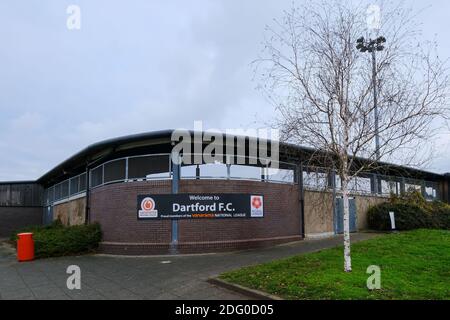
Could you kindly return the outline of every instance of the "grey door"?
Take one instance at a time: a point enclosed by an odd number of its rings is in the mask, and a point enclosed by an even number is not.
[[[343,199],[342,197],[338,197],[336,198],[335,209],[335,231],[337,234],[341,234],[344,232],[343,223]],[[356,232],[357,230],[356,224],[357,220],[356,207],[356,203],[354,198],[349,198],[350,223],[350,232]]]

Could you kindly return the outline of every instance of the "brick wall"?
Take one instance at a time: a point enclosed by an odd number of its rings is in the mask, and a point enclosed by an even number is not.
[[[33,225],[42,225],[43,208],[39,207],[0,207],[0,238],[9,238],[11,234],[21,228]]]
[[[179,220],[179,239],[178,252],[204,252],[247,248],[299,240],[301,227],[298,190],[298,186],[247,181],[205,180],[185,180],[180,182],[179,193],[254,193],[264,195],[264,203],[265,215],[264,219],[226,219],[204,220]],[[105,252],[125,254],[158,253],[165,253],[170,249],[171,233],[171,220],[137,220],[137,195],[142,194],[166,194],[171,193],[171,181],[149,181],[139,182],[114,184],[105,186],[92,190],[90,195],[91,221],[97,221],[101,223],[104,234],[102,247]]]

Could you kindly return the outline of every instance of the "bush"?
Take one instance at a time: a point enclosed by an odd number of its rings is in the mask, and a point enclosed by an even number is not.
[[[44,226],[24,228],[21,232],[32,232],[35,245],[35,258],[41,258],[63,256],[80,254],[92,252],[97,249],[102,237],[101,229],[98,223],[88,225],[84,225],[65,227],[58,221],[49,226]],[[17,233],[10,238],[16,243],[17,239]]]
[[[438,201],[430,202],[426,201],[420,193],[416,192],[412,192],[399,197],[393,195],[389,203],[384,203],[376,206],[369,209],[368,214],[368,221],[370,229],[384,231],[391,230],[391,226],[389,212],[395,212],[395,222],[397,230],[411,230],[424,228],[433,229],[450,229],[450,205]]]
[[[432,217],[434,225],[435,228],[444,229],[450,230],[450,205],[440,202],[435,204],[434,210],[432,212]]]

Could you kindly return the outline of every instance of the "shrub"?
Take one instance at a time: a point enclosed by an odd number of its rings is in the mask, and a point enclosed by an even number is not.
[[[35,245],[35,257],[40,258],[53,257],[80,254],[92,252],[97,249],[102,237],[101,229],[98,223],[88,225],[84,225],[65,227],[60,222],[56,222],[49,226],[24,228],[21,232],[32,232]],[[17,241],[17,233],[10,238],[15,242]]]
[[[410,230],[423,228],[436,229],[450,229],[450,205],[438,201],[430,202],[426,201],[419,192],[411,192],[400,197],[392,196],[390,202],[381,204],[370,208],[368,212],[368,221],[370,229],[384,231],[391,230],[391,226],[389,212],[395,212],[395,222],[397,230]]]
[[[434,207],[432,213],[432,217],[435,228],[444,229],[450,230],[450,205],[441,202],[437,202]]]

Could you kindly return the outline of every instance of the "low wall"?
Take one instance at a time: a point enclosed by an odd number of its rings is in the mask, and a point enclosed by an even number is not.
[[[25,227],[29,226],[38,225],[42,224],[43,211],[43,207],[0,207],[0,238],[9,238],[13,232]]]
[[[299,204],[299,186],[248,181],[220,180],[181,180],[179,187],[179,193],[239,193],[260,194],[264,195],[264,219],[215,219],[207,220],[201,219],[179,220],[178,224],[179,240],[177,248],[178,252],[205,252],[251,248],[301,240],[301,216]],[[146,182],[121,183],[103,186],[92,190],[90,197],[90,207],[91,221],[98,221],[102,226],[104,237],[101,247],[104,252],[119,254],[140,254],[169,253],[171,238],[171,220],[137,220],[137,196],[143,194],[171,194],[171,181],[148,181]]]

